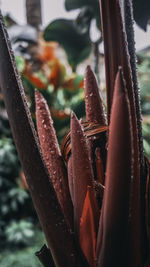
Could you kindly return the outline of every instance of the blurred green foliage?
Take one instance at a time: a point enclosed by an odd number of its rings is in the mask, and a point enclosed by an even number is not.
[[[77,15],[76,19],[71,20],[63,19],[57,19],[49,24],[46,28],[43,35],[46,41],[55,41],[59,43],[64,49],[68,58],[68,61],[71,66],[73,71],[77,71],[76,70],[77,65],[87,58],[88,58],[92,50],[92,42],[90,34],[91,23],[94,19],[96,22],[96,27],[101,33],[100,11],[99,4],[99,0],[87,0],[89,1],[81,0],[65,0],[65,7],[67,11],[78,9],[79,11],[78,15]],[[100,38],[98,42],[100,43],[102,39]]]
[[[145,154],[149,159],[150,161],[150,122],[148,123],[143,123],[143,138],[144,138],[143,142],[144,146],[144,150]]]
[[[16,153],[16,151],[13,145],[12,140],[13,139],[3,137],[0,141],[0,173],[1,175],[5,173],[5,175],[9,175],[12,171],[13,175],[16,175],[18,170],[18,159]],[[3,183],[3,181],[1,181],[1,186]]]
[[[143,119],[143,129],[144,147],[144,151],[146,156],[150,159],[150,57],[144,53],[140,53],[139,55],[138,53],[138,71],[139,83],[141,98],[141,104]]]
[[[75,72],[77,65],[89,56],[92,50],[92,42],[90,34],[91,21],[96,20],[96,27],[100,32],[100,38],[95,42],[99,44],[102,40],[101,35],[101,28],[100,13],[99,0],[65,0],[64,4],[67,11],[75,10],[79,10],[78,16],[74,20],[60,19],[51,22],[46,28],[43,35],[46,41],[55,41],[59,43],[64,49],[67,55],[69,62]],[[144,1],[144,6],[142,0],[133,0],[133,6],[134,16],[135,20],[142,29],[146,30],[150,17],[149,8],[150,10],[150,1],[148,0]]]
[[[28,246],[28,247],[23,248],[19,247],[19,249],[11,246],[11,248],[7,247],[7,249],[3,250],[0,254],[0,266],[5,267],[14,267],[12,266],[19,267],[41,267],[42,265],[39,261],[34,255],[36,251],[40,251],[39,250],[45,242],[45,240],[44,236],[42,232],[38,230],[34,231],[34,235],[31,240],[31,237],[30,239],[30,243]],[[26,223],[24,226],[22,221],[22,227],[25,228],[26,228]]]
[[[1,193],[0,194],[0,237],[0,251],[6,248],[14,246],[25,246],[30,243],[31,239],[31,235],[34,235],[33,226],[37,220],[35,214],[33,211],[32,205],[29,194],[25,189],[20,178],[20,165],[14,144],[12,138],[8,120],[7,115],[2,107],[0,114],[0,189]]]
[[[23,187],[20,176],[20,167],[14,143],[13,142],[7,116],[0,113],[0,186],[1,190],[0,199],[0,238],[1,242],[0,251],[0,266],[5,267],[9,267],[13,266],[18,267],[40,267],[41,265],[34,255],[35,251],[39,250],[45,241],[43,235],[40,231],[28,192]],[[46,99],[50,108],[59,142],[60,144],[69,127],[70,119],[70,111],[73,109],[79,118],[85,115],[83,83],[83,76],[73,73],[67,74],[67,68],[56,58],[55,51],[49,49],[48,54],[44,53],[48,50],[43,51],[42,58],[34,58],[27,49],[25,54],[29,53],[30,62],[22,55],[16,57],[17,66],[22,78],[27,97],[28,103],[35,123],[35,111],[34,92],[36,86]],[[90,30],[92,19],[96,21],[97,28],[101,30],[99,14],[99,0],[65,0],[66,11],[78,9],[79,13],[75,20],[69,20],[61,19],[51,22],[45,30],[44,35],[45,40],[59,42],[65,50],[69,62],[74,72],[78,64],[88,57],[91,52],[91,47]],[[138,56],[139,62],[138,67],[139,83],[141,90],[141,98],[143,122],[144,152],[150,160],[150,58],[143,54]],[[145,30],[147,25],[149,1],[144,6],[142,0],[134,0],[135,10],[135,16],[140,26]],[[0,106],[4,111],[4,103],[0,94]],[[34,68],[27,71],[27,67],[31,65]],[[145,17],[143,9],[147,5]],[[40,46],[37,42],[36,47]]]
[[[150,57],[142,53],[138,55],[139,65],[138,63],[138,68],[139,84],[141,92],[141,99],[142,111],[143,115],[150,115]]]
[[[12,137],[7,115],[5,111],[3,100],[1,95],[0,110],[0,185],[1,189],[0,200],[1,203],[0,208],[0,266],[4,266],[9,267],[14,266],[41,266],[40,264],[34,255],[35,251],[40,249],[43,244],[37,245],[39,244],[38,237],[40,237],[40,228],[32,204],[28,191],[26,189],[21,177],[21,168],[14,143]],[[27,72],[27,68],[31,63],[22,56],[16,56],[16,60],[18,71],[20,72],[27,97],[28,104],[30,108],[34,122],[35,122],[35,107],[34,98],[35,86],[44,95],[50,107],[58,137],[60,144],[69,127],[70,113],[72,108],[81,118],[85,112],[84,107],[83,76],[73,73],[67,74],[66,67],[61,64],[54,55],[51,60],[44,58],[44,63],[42,60],[40,63],[41,68],[36,68]],[[52,75],[53,80],[48,80],[50,76],[46,76],[44,70],[43,65],[49,70],[48,75]],[[32,62],[32,66],[37,63],[36,62]],[[50,68],[52,61],[52,72]],[[57,71],[55,73],[55,67]]]
[[[56,20],[49,24],[44,33],[44,37],[46,41],[56,41],[63,47],[66,52],[68,59],[69,64],[72,66],[73,71],[75,71],[78,64],[88,57],[91,51],[91,42],[89,36],[89,26],[84,32],[78,29],[75,24],[73,20],[59,19]]]
[[[33,225],[32,223],[25,220],[21,220],[17,223],[16,221],[11,221],[11,222],[8,227],[7,227],[5,231],[6,235],[7,241],[11,243],[13,242],[15,244],[22,244],[29,245],[34,235],[34,230]],[[22,197],[21,199],[23,199]]]

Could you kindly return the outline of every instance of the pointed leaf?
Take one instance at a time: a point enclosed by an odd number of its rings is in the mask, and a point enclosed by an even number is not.
[[[73,236],[67,226],[54,191],[52,186],[49,180],[49,176],[43,159],[29,110],[22,85],[17,71],[13,53],[11,47],[1,13],[0,14],[0,86],[2,90],[12,132],[19,156],[27,180],[34,205],[47,240],[50,249],[56,265],[61,266],[78,266],[76,265],[82,266],[79,255],[76,258],[76,249]],[[62,244],[64,244],[64,248],[62,251]],[[57,236],[57,242],[55,241]]]
[[[120,1],[116,0],[112,2],[111,0],[100,0],[101,6],[101,15],[102,19],[103,37],[104,41],[105,59],[106,76],[107,94],[107,99],[108,119],[110,116],[110,112],[112,103],[113,95],[115,80],[119,65],[122,67],[127,85],[128,95],[129,93],[129,99],[131,107],[131,111],[133,122],[134,123],[133,127],[136,132],[136,124],[135,111],[136,113],[135,104],[135,100],[132,81],[132,74],[131,70],[129,54],[128,50],[128,46],[125,33],[125,26],[123,22],[122,12],[121,7]]]
[[[44,244],[40,250],[41,251],[36,252],[35,254],[43,265],[43,266],[50,267],[56,267],[54,262],[50,251],[45,244]]]
[[[80,221],[80,220],[82,213],[83,206],[86,195],[87,190],[87,186],[93,186],[93,180],[94,180],[90,157],[87,144],[87,140],[85,136],[82,128],[74,113],[72,113],[71,120],[71,151],[72,169],[74,185],[74,222],[75,230],[79,235]]]
[[[86,257],[90,267],[92,267],[96,266],[96,240],[98,225],[99,215],[99,211],[98,206],[94,193],[93,189],[89,186],[87,188],[87,192],[83,207],[83,209],[80,224],[80,245]]]
[[[108,144],[108,151],[104,197],[102,207],[102,213],[100,218],[100,222],[97,247],[98,267],[108,266],[143,266],[141,262],[140,235],[140,221],[139,190],[139,181],[134,171],[133,158],[133,131],[131,119],[131,114],[129,102],[124,80],[120,69],[117,74],[111,116],[109,137]],[[134,183],[135,188],[132,187]],[[136,200],[136,207],[135,204],[135,198]]]
[[[134,163],[134,171],[136,178],[133,184],[140,188],[136,190],[140,190],[141,198],[141,206],[143,209],[143,213],[141,213],[142,226],[142,236],[144,237],[143,246],[143,256],[145,259],[145,255],[144,249],[146,252],[147,248],[146,231],[144,214],[144,198],[143,189],[145,181],[142,180],[144,179],[142,167],[142,148],[140,124],[139,120],[141,119],[137,115],[137,111],[136,106],[139,104],[137,99],[135,103],[135,95],[138,96],[134,91],[132,77],[132,73],[130,63],[130,58],[128,48],[127,37],[125,33],[125,19],[123,16],[123,11],[121,8],[121,1],[116,0],[112,2],[111,0],[100,0],[103,25],[103,32],[105,51],[106,76],[107,90],[108,115],[108,119],[109,119],[114,88],[115,78],[119,65],[122,67],[124,75],[126,82],[126,86],[129,100],[130,104],[132,125],[133,129]],[[139,182],[141,178],[141,188]],[[138,119],[138,129],[137,126],[137,117]],[[136,197],[133,201],[135,201],[134,206],[136,202]],[[141,160],[141,167],[140,164],[140,158]],[[141,177],[140,177],[140,170],[141,172]],[[139,198],[139,191],[138,196]],[[137,88],[134,89],[137,90]]]
[[[130,57],[130,61],[132,74],[133,85],[135,97],[136,111],[137,121],[138,133],[140,153],[141,169],[141,174],[143,175],[142,170],[144,173],[144,164],[143,145],[142,133],[141,118],[141,112],[139,90],[137,74],[137,67],[136,63],[137,59],[136,56],[134,32],[134,24],[133,15],[132,4],[131,0],[126,0],[124,4],[124,10],[125,16],[124,16],[126,35],[127,35],[128,49]]]
[[[102,126],[105,125],[106,125],[106,118],[105,116],[103,103],[101,98],[100,95],[96,79],[94,74],[90,67],[91,66],[87,66],[85,73],[84,86],[85,96],[86,114],[86,120],[91,122],[98,123]]]
[[[129,55],[130,53],[130,61],[132,73],[134,89],[136,109],[137,125],[138,132],[139,146],[140,165],[141,195],[141,209],[142,215],[141,213],[142,219],[142,234],[143,242],[142,246],[143,252],[143,257],[145,258],[147,257],[148,249],[148,243],[146,229],[145,207],[146,205],[145,201],[145,197],[146,191],[145,193],[146,187],[146,170],[143,149],[143,143],[141,119],[141,109],[140,104],[139,89],[137,75],[137,71],[136,60],[137,62],[136,55],[135,47],[134,34],[134,26],[132,5],[132,1],[130,0],[129,0],[124,1],[125,27],[127,36]],[[137,6],[139,1],[136,2]]]
[[[73,212],[72,203],[70,196],[69,190],[68,186],[67,175],[65,167],[61,154],[54,127],[53,126],[53,122],[51,116],[50,111],[46,102],[42,95],[37,90],[35,94],[36,106],[36,115],[37,127],[41,146],[44,157],[49,174],[60,204],[65,217],[70,226],[72,227]]]

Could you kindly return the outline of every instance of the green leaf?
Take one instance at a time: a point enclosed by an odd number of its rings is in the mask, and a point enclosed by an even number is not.
[[[148,123],[143,123],[142,128],[143,137],[145,138],[149,138],[150,140],[150,124]]]
[[[144,151],[146,155],[146,157],[147,155],[149,159],[150,157],[150,144],[145,140],[143,140],[144,150]]]
[[[16,56],[15,58],[18,71],[21,73],[24,71],[25,67],[25,59],[21,56]]]
[[[13,144],[13,143],[12,139],[8,138],[2,138],[0,141],[0,174],[7,174],[7,175],[11,173],[11,175],[17,173],[18,163],[18,161],[15,148]]]
[[[21,204],[24,204],[25,200],[29,198],[27,197],[29,197],[27,192],[23,189],[19,188],[12,188],[9,192],[9,197],[13,200],[11,201],[15,201]]]
[[[136,22],[142,29],[146,31],[148,23],[150,19],[150,1],[148,0],[133,0],[133,5],[134,17]],[[98,14],[97,10],[99,10],[99,1],[97,0],[65,0],[65,7],[67,11],[68,11],[81,8],[87,6],[89,6],[93,8],[95,13]],[[97,14],[95,17],[98,23],[98,19]]]
[[[100,17],[100,11],[99,0],[65,0],[65,7],[67,11],[68,11],[81,8],[89,9],[90,10],[91,8],[93,18],[97,19],[96,20],[97,27],[100,29],[101,28]]]
[[[99,1],[97,0],[65,0],[65,7],[67,11],[68,11],[80,8],[86,6],[91,6],[93,8],[97,7],[98,5],[99,7]]]
[[[77,75],[74,80],[74,85],[76,89],[76,91],[79,87],[79,86],[83,80],[84,78],[84,76],[82,75]]]
[[[0,266],[5,267],[14,267],[12,266],[19,267],[41,267],[43,266],[35,255],[34,255],[36,251],[40,251],[39,250],[44,243],[46,242],[44,236],[42,232],[38,230],[36,230],[34,235],[33,237],[28,240],[30,240],[29,245],[28,247],[18,246],[20,247],[14,246],[12,246],[12,243],[10,247],[9,247],[7,242],[7,248],[3,250],[1,250],[0,257]]]
[[[91,21],[94,16],[93,9],[90,7],[86,7],[88,6],[81,8],[81,10],[76,19],[75,22],[77,26],[79,31],[82,33],[84,33],[88,31],[90,26]]]
[[[146,31],[147,30],[147,26],[150,19],[150,1],[148,0],[133,0],[133,4],[134,18],[136,22],[142,29]]]
[[[150,102],[145,102],[144,104],[143,102],[142,109],[142,113],[145,114],[149,115],[150,113]]]
[[[7,226],[5,232],[7,239],[8,242],[16,244],[26,244],[26,245],[30,244],[31,240],[31,239],[34,235],[34,228],[32,223],[22,219],[22,220],[18,221],[20,222],[13,221]]]
[[[82,33],[81,33],[73,20],[59,19],[58,19],[49,24],[46,29],[44,33],[44,37],[46,41],[55,41],[59,43],[64,49],[67,55],[69,63],[72,67],[74,71],[79,63],[88,57],[91,51],[91,44],[89,35],[89,31]]]

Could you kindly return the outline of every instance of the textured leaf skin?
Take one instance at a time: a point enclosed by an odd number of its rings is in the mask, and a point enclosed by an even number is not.
[[[91,66],[87,66],[85,73],[84,80],[85,101],[86,111],[86,120],[90,122],[98,123],[103,126],[107,124],[106,121],[106,117],[104,111],[104,107],[100,94],[97,82],[94,74],[90,67]]]
[[[143,169],[144,162],[143,161],[143,152],[142,137],[140,129],[140,115],[141,117],[140,111],[138,108],[139,102],[136,83],[135,71],[133,68],[134,62],[130,62],[131,49],[131,45],[128,47],[126,31],[126,26],[125,22],[127,18],[122,17],[123,12],[121,4],[122,2],[118,0],[114,1],[106,0],[100,0],[101,6],[102,19],[103,29],[103,34],[105,46],[105,56],[107,89],[108,105],[108,120],[110,117],[111,103],[112,103],[114,88],[114,84],[117,71],[119,66],[122,67],[125,79],[128,96],[130,104],[132,125],[133,129],[134,159],[134,172],[136,175],[132,185],[134,189],[134,185],[138,193],[136,198],[134,194],[133,201],[134,202],[133,206],[136,207],[136,202],[137,202],[141,213],[139,218],[142,222],[141,227],[141,235],[143,240],[142,244],[143,256],[143,263],[147,256],[147,252],[148,248],[147,243],[147,239],[144,210],[145,208],[145,180],[146,178]],[[128,41],[129,39],[129,33],[128,35]],[[137,215],[134,214],[136,218]]]
[[[76,257],[76,246],[74,242],[74,238],[66,224],[55,193],[49,179],[49,175],[42,156],[40,148],[27,103],[22,85],[16,67],[13,54],[3,21],[2,15],[0,13],[0,49],[1,53],[0,68],[0,85],[2,90],[12,132],[19,156],[27,180],[34,205],[44,232],[50,249],[56,265],[59,266],[76,266],[81,263],[79,257]],[[62,251],[62,244],[64,244],[64,248]]]
[[[104,108],[103,101],[101,97],[96,78],[90,66],[87,66],[84,77],[84,85],[85,99],[86,119],[89,123],[96,123],[100,125],[98,126],[103,126],[107,125],[107,121]],[[95,150],[97,147],[101,148],[102,154],[102,161],[103,167],[105,170],[106,158],[106,136],[106,132],[102,134],[104,135],[98,136],[94,136],[90,138],[89,139],[89,144],[93,167],[94,171],[94,175],[96,176],[96,170],[97,169],[99,164],[98,163],[96,167],[96,163]]]
[[[124,79],[122,75],[121,69],[119,69],[115,83],[115,88],[110,123],[109,137],[108,142],[108,151],[106,173],[105,189],[99,228],[97,248],[98,267],[121,266],[143,266],[141,258],[141,247],[140,224],[139,190],[133,165],[133,132],[130,107],[129,101]],[[135,179],[137,184],[135,186]],[[136,200],[136,207],[135,204],[135,198]]]
[[[126,0],[124,3],[124,14],[125,12],[124,18],[126,33],[127,37],[128,47],[130,58],[130,62],[132,74],[132,78],[134,91],[135,99],[136,113],[137,123],[138,135],[139,147],[140,169],[140,186],[141,202],[142,224],[142,233],[143,242],[142,246],[143,252],[143,259],[146,259],[148,252],[148,240],[146,230],[146,223],[145,212],[146,212],[145,208],[146,204],[145,200],[146,188],[146,168],[143,150],[143,146],[142,127],[142,119],[140,101],[140,92],[139,88],[137,75],[136,56],[135,46],[134,35],[134,27],[133,12],[132,1],[130,0]],[[136,6],[141,1],[136,1]],[[145,5],[145,1],[143,7],[143,9]]]
[[[37,126],[40,142],[41,147],[46,164],[48,170],[50,175],[50,181],[51,179],[53,185],[65,218],[68,223],[68,224],[73,230],[73,208],[68,186],[67,174],[66,170],[65,165],[62,158],[57,139],[55,130],[53,126],[53,122],[51,116],[49,108],[45,100],[42,95],[37,90],[35,95],[36,103],[36,116]]]
[[[83,130],[81,126],[74,113],[72,113],[71,118],[71,142],[72,152],[71,156],[72,164],[72,172],[74,184],[74,223],[75,231],[79,236],[80,223],[80,219],[82,214],[83,206],[87,191],[87,186],[89,186],[93,187],[93,182],[94,180],[93,173],[90,156],[89,153],[87,140],[83,132]]]
[[[80,245],[86,257],[90,267],[92,267],[96,266],[96,241],[98,225],[99,215],[99,210],[96,198],[94,192],[94,191],[89,185],[87,188],[87,192],[84,203],[83,208],[80,224],[80,232],[79,236],[80,240]]]

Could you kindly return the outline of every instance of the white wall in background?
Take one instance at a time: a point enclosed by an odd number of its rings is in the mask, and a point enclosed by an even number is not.
[[[77,16],[78,12],[77,10],[73,11],[67,12],[64,7],[64,0],[42,0],[43,8],[43,24],[46,25],[52,20],[56,19],[57,18],[64,18],[64,17],[69,19],[75,18]]]
[[[63,17],[68,18],[75,18],[78,13],[78,11],[66,12],[64,8],[64,0],[42,0],[42,4],[43,22],[43,26],[45,26],[51,21],[57,18]],[[22,24],[26,23],[24,5],[25,7],[25,0],[0,0],[2,12],[8,12],[15,18],[18,23]],[[145,47],[150,46],[150,27],[149,25],[148,30],[146,33],[138,27],[136,25],[135,29],[136,45],[137,50],[139,50],[145,48]]]
[[[23,0],[1,0],[1,8],[3,13],[5,12],[6,14],[6,12],[11,14],[19,24],[24,24],[26,21],[25,16],[25,12],[23,11],[25,11],[24,7],[25,1]]]
[[[51,21],[59,17],[74,18],[78,12],[79,11],[76,11],[66,12],[64,8],[64,0],[41,0],[42,5],[43,25],[46,25]],[[10,13],[20,24],[24,24],[26,22],[25,13],[25,8],[24,10],[25,4],[25,0],[0,0],[1,6],[2,11]]]

